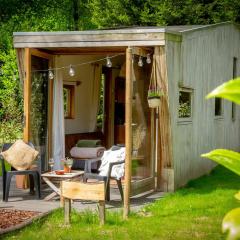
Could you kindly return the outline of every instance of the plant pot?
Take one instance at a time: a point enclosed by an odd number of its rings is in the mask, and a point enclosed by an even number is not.
[[[68,166],[64,165],[64,173],[70,173],[71,171],[71,170]]]
[[[160,97],[156,97],[158,96],[154,97],[148,97],[148,103],[150,108],[156,108],[160,106]]]

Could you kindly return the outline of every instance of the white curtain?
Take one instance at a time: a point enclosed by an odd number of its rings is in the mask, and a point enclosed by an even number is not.
[[[99,107],[100,88],[101,84],[101,65],[97,64],[94,64],[93,72],[94,78],[93,76],[93,81],[91,87],[91,106],[89,126],[89,132],[94,132],[96,129],[97,119],[97,115]]]
[[[53,98],[53,150],[54,166],[54,170],[62,169],[61,168],[61,160],[65,158],[65,136],[64,119],[64,115],[63,94],[63,80],[62,71],[58,69],[55,73],[54,83]]]

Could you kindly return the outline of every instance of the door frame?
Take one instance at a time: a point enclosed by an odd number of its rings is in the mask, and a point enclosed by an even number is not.
[[[35,56],[49,60],[49,67],[54,65],[53,64],[53,55],[43,52],[37,49],[25,48],[25,57],[24,61],[25,69],[24,90],[24,129],[23,138],[25,142],[29,142],[30,138],[30,119],[31,99],[31,62],[31,56]],[[52,116],[53,104],[53,80],[49,79],[48,78],[49,83],[48,96],[48,147],[48,157],[52,157],[52,120],[53,114]]]

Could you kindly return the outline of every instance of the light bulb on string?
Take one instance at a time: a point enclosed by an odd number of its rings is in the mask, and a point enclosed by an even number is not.
[[[138,65],[139,67],[143,67],[143,63],[142,56],[139,56]]]
[[[110,58],[108,57],[107,56],[107,61],[106,65],[109,69],[110,68],[112,67],[112,63]]]
[[[73,67],[71,66],[73,65],[70,65],[69,74],[72,78],[75,74],[75,71]]]
[[[149,65],[151,62],[150,54],[148,52],[146,61]]]
[[[51,81],[54,77],[54,75],[52,71],[53,70],[49,70],[48,76],[50,80],[51,78]]]

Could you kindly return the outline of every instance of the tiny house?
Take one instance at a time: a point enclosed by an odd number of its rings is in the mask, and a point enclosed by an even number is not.
[[[67,32],[14,32],[14,44],[17,54],[20,77],[24,84],[24,140],[33,142],[41,153],[42,171],[47,170],[49,157],[53,157],[57,164],[80,139],[101,139],[103,145],[108,148],[115,144],[125,144],[126,150],[125,182],[127,191],[132,195],[155,189],[166,191],[172,191],[184,185],[190,180],[209,172],[215,166],[210,160],[200,158],[201,154],[215,148],[227,148],[239,151],[240,112],[236,105],[221,99],[205,100],[205,96],[214,88],[227,80],[240,76],[240,28],[231,22],[210,25],[125,28],[120,29]],[[147,97],[153,81],[161,92],[160,105],[155,108],[149,108]]]

